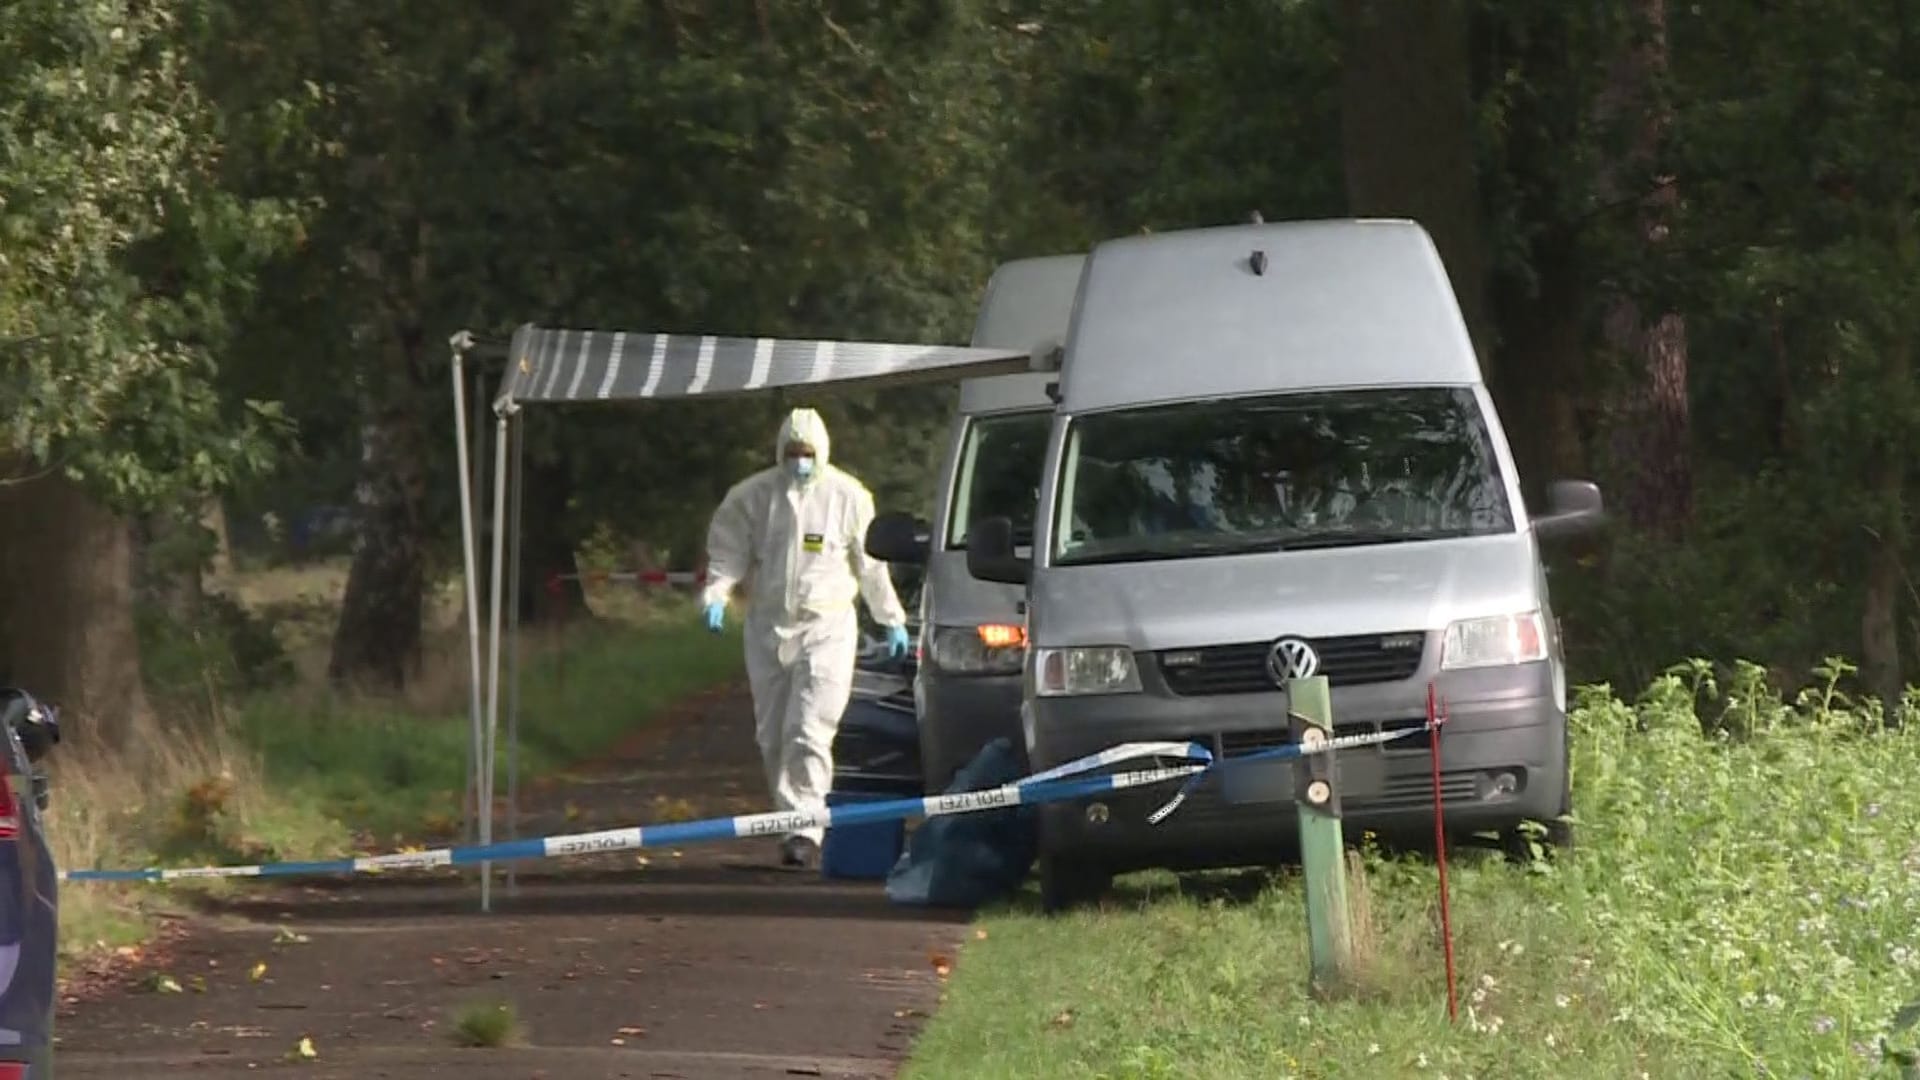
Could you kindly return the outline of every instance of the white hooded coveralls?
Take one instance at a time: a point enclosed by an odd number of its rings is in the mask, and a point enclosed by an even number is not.
[[[862,598],[876,621],[888,626],[904,626],[907,617],[883,562],[865,554],[864,534],[875,513],[873,496],[858,479],[830,464],[827,428],[815,410],[800,407],[785,417],[775,447],[775,465],[734,484],[714,513],[707,536],[708,566],[702,604],[725,603],[737,584],[746,587],[745,660],[754,706],[757,738],[769,792],[777,810],[823,811],[833,777],[832,744],[850,698],[859,640],[855,598]],[[780,464],[785,447],[794,441],[807,443],[815,450],[815,470],[805,481],[797,480]],[[793,833],[819,843],[824,831],[816,826]]]

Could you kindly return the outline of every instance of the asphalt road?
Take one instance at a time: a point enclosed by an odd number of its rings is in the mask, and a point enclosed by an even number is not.
[[[742,842],[520,865],[512,893],[496,878],[495,911],[479,913],[477,883],[452,874],[320,881],[275,891],[256,890],[197,921],[151,967],[112,992],[69,1009],[58,1021],[56,1071],[64,1079],[255,1075],[282,1070],[327,1077],[578,1078],[892,1076],[938,997],[945,966],[965,938],[964,917],[892,907],[876,882],[837,882],[774,868],[774,841]],[[614,827],[657,820],[664,800],[683,800],[702,817],[764,808],[746,698],[732,692],[688,703],[593,772],[530,792],[524,835]],[[455,1016],[468,1002],[509,1001],[525,1032],[515,1048],[463,1048],[454,1039]],[[150,979],[171,976],[180,992],[156,991]],[[315,1056],[293,1061],[304,1039]]]

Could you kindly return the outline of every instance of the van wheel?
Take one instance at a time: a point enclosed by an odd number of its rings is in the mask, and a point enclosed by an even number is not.
[[[1557,852],[1568,852],[1574,847],[1574,825],[1569,821],[1556,819],[1546,823],[1547,830],[1544,840],[1549,847]],[[1560,803],[1560,817],[1572,815],[1573,805],[1571,785],[1571,738],[1563,739],[1562,793]]]
[[[1067,859],[1055,854],[1044,854],[1039,857],[1039,876],[1043,910],[1050,914],[1062,912],[1097,901],[1111,887],[1113,875],[1095,866]]]

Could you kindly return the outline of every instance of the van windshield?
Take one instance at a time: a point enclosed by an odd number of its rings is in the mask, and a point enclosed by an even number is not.
[[[1513,531],[1513,519],[1489,437],[1474,394],[1467,388],[1437,387],[1303,393],[1116,411],[1075,419],[1068,434],[1053,562],[1064,565],[1418,541]]]
[[[946,544],[950,550],[964,549],[968,530],[974,521],[1002,515],[1011,520],[1016,545],[1031,545],[1041,476],[1052,416],[1050,407],[978,418],[971,422],[961,456]]]

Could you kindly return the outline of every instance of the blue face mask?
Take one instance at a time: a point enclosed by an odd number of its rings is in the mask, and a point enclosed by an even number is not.
[[[796,479],[805,480],[814,473],[815,459],[809,455],[787,459],[786,464],[791,475]]]

